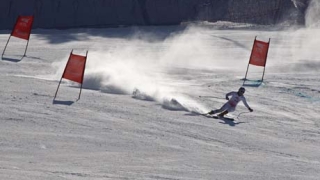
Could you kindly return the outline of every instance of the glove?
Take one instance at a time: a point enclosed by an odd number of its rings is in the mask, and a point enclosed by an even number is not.
[[[247,109],[251,112],[253,112],[253,109],[249,108]]]

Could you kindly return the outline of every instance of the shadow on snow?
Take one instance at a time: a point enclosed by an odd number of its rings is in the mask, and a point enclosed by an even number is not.
[[[193,113],[184,114],[187,116],[201,116],[215,120],[222,120],[218,123],[223,124],[225,124],[231,126],[235,126],[241,124],[246,122],[235,122],[230,120],[224,119],[216,119],[212,117],[204,115],[205,114],[201,114],[196,112],[191,112]],[[222,121],[224,122],[221,122]]]
[[[65,105],[69,106],[73,104],[75,102],[73,101],[65,101],[57,100],[53,100],[53,104]]]

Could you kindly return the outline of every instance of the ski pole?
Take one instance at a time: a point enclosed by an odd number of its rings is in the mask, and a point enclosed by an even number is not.
[[[250,113],[248,112],[242,112],[238,114],[237,118],[238,120],[241,114]]]

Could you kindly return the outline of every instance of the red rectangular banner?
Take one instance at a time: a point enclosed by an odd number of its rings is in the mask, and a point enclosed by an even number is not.
[[[64,78],[82,84],[83,80],[84,71],[87,57],[85,56],[76,55],[71,53],[68,61],[64,72],[62,78]]]
[[[266,63],[268,51],[269,45],[269,41],[268,43],[256,40],[255,39],[253,47],[252,52],[249,63],[253,65],[259,66],[263,66],[264,67]]]
[[[17,19],[16,23],[12,32],[11,35],[22,39],[29,40],[30,35],[34,18],[34,16],[19,16]]]

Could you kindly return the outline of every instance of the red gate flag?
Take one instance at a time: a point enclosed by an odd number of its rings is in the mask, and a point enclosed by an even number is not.
[[[62,77],[63,78],[82,84],[83,80],[83,76],[85,67],[86,60],[86,56],[82,56],[73,54],[71,52],[69,59]]]
[[[3,51],[2,56],[2,58],[4,54],[6,50],[6,49],[11,37],[12,36],[23,39],[27,40],[27,42],[25,50],[23,57],[27,55],[26,54],[29,42],[32,26],[34,18],[34,16],[18,16],[18,17],[15,24],[13,29]]]
[[[34,18],[34,16],[18,16],[16,23],[12,32],[11,35],[22,39],[29,40],[31,31]]]
[[[253,47],[252,52],[249,63],[253,65],[259,66],[263,66],[263,68],[266,64],[267,57],[269,46],[269,41],[268,43],[260,41],[259,41],[255,39]]]
[[[247,69],[244,80],[243,85],[245,85],[245,81],[247,80],[247,76],[250,63],[251,65],[260,66],[264,67],[263,72],[262,79],[259,81],[262,82],[264,77],[265,71],[265,69],[267,58],[269,47],[270,41],[270,37],[268,42],[259,41],[255,39],[253,45],[252,51],[251,54],[247,68]]]
[[[79,96],[78,100],[80,98],[82,87],[86,63],[88,51],[86,52],[86,56],[77,55],[72,53],[74,51],[72,50],[70,54],[69,58],[62,76],[59,83],[57,90],[55,94],[54,99],[55,100],[60,85],[63,77],[64,78],[81,84]]]

